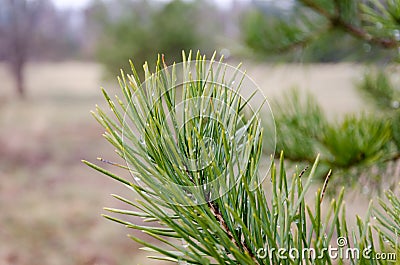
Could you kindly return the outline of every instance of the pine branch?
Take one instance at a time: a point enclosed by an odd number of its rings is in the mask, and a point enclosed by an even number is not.
[[[270,196],[266,197],[258,178],[260,158],[262,151],[262,131],[259,110],[249,117],[237,114],[244,110],[249,101],[242,102],[237,89],[233,94],[226,89],[228,84],[242,84],[244,73],[236,69],[231,76],[226,69],[227,65],[220,63],[212,69],[208,68],[204,57],[198,55],[193,62],[189,54],[181,65],[183,112],[177,110],[176,92],[178,76],[176,67],[168,68],[159,59],[156,72],[151,74],[145,64],[146,83],[141,86],[135,70],[133,76],[121,76],[120,83],[125,102],[117,97],[117,105],[104,90],[104,95],[114,115],[114,120],[98,107],[95,118],[106,130],[105,138],[117,149],[117,153],[127,162],[128,167],[100,158],[103,163],[129,170],[137,183],[116,175],[94,164],[84,161],[87,165],[127,186],[141,198],[133,202],[117,195],[113,196],[136,210],[105,209],[113,213],[132,216],[157,225],[144,226],[110,216],[106,218],[152,237],[163,245],[144,241],[137,235],[128,236],[148,249],[161,255],[152,258],[180,263],[197,264],[230,264],[251,265],[299,264],[304,258],[283,257],[275,252],[265,256],[260,255],[264,249],[297,249],[300,253],[304,249],[314,248],[317,254],[330,246],[336,237],[351,238],[360,251],[371,245],[371,255],[380,251],[374,243],[368,217],[364,220],[358,219],[356,232],[347,229],[343,203],[344,190],[340,192],[337,200],[332,200],[325,205],[323,199],[328,187],[329,173],[322,188],[316,192],[312,208],[306,201],[306,195],[315,178],[319,160],[318,156],[306,178],[306,169],[291,176],[286,175],[283,152],[280,157],[279,171],[272,159],[269,173],[268,192]],[[309,259],[307,264],[333,264],[330,255],[323,255],[321,259]],[[205,158],[211,154],[214,161],[207,167],[203,168],[196,158]],[[215,146],[207,150],[204,138],[213,139]],[[185,241],[185,247],[172,243],[171,239]],[[185,117],[184,123],[179,128],[177,120],[181,116]],[[392,221],[385,218],[381,224],[387,227]],[[215,120],[227,122],[223,130]],[[224,167],[228,173],[219,179]],[[360,264],[376,264],[374,260],[370,263],[361,260]],[[396,209],[399,202],[391,197]],[[382,231],[385,235],[392,236],[391,241],[395,240],[392,234]],[[391,212],[391,207],[383,207],[384,211]],[[320,214],[326,205],[326,216]],[[234,172],[240,172],[240,176],[235,176]],[[345,261],[340,257],[339,264]]]
[[[214,215],[223,229],[225,231],[232,242],[234,244],[238,247],[244,249],[245,253],[251,257],[251,258],[254,262],[254,264],[259,264],[253,252],[249,246],[244,241],[238,242],[236,240],[232,232],[229,228],[221,213],[218,210],[216,206],[212,202],[208,202],[208,205],[211,211]]]
[[[364,40],[373,44],[379,45],[385,48],[390,49],[398,47],[400,45],[399,41],[393,38],[384,38],[372,35],[366,31],[362,28],[343,20],[340,14],[340,10],[338,7],[338,1],[336,0],[334,1],[336,7],[335,12],[336,13],[332,14],[322,7],[316,4],[316,2],[312,0],[300,0],[303,4],[326,18],[329,21],[333,28],[339,28],[343,30],[360,39]]]
[[[349,176],[356,182],[359,178],[359,171],[353,170],[359,168],[367,172],[377,164],[385,166],[388,162],[398,160],[399,150],[393,147],[396,140],[394,135],[397,131],[395,126],[398,122],[388,117],[384,119],[374,115],[362,114],[358,116],[346,115],[343,120],[339,122],[329,121],[313,96],[308,94],[302,100],[298,91],[292,90],[280,100],[274,100],[272,105],[278,134],[277,143],[277,148],[285,151],[286,160],[296,163],[313,163],[312,157],[321,154],[321,162],[326,168],[320,176],[322,181],[327,171],[331,168],[337,171],[341,171],[343,175]],[[337,179],[342,183],[348,183],[349,177]]]
[[[400,47],[400,12],[396,9],[399,2],[387,0],[383,2],[379,0],[369,0],[361,2],[354,0],[331,0],[327,1],[307,0],[298,0],[302,7],[298,7],[288,16],[277,17],[267,15],[260,11],[254,11],[249,13],[245,22],[245,40],[248,46],[255,51],[274,56],[276,52],[285,54],[296,48],[309,46],[312,52],[314,42],[323,47],[316,47],[317,54],[311,54],[304,57],[312,59],[334,60],[343,55],[329,55],[333,58],[321,58],[320,53],[328,55],[330,51],[338,50],[345,53],[358,54],[356,50],[350,46],[347,47],[339,42],[333,46],[329,38],[340,38],[352,45],[360,45],[368,43],[374,46],[374,53],[383,54],[390,50],[395,50]],[[350,36],[354,38],[345,37]]]

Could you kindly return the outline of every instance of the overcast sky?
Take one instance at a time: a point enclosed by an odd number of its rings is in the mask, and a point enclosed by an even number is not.
[[[60,8],[79,8],[86,7],[91,0],[52,0],[57,7]],[[233,0],[214,0],[219,6],[223,7],[227,7]],[[156,1],[165,2],[169,0],[167,0],[158,0]],[[251,0],[249,0],[238,0],[240,1],[247,2]]]
[[[62,8],[81,8],[87,6],[87,4],[91,1],[89,0],[52,0],[57,7]]]

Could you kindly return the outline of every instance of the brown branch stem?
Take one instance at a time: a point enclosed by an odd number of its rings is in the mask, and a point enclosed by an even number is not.
[[[242,242],[237,242],[232,232],[229,228],[227,224],[222,215],[212,202],[208,202],[208,205],[211,211],[218,221],[223,230],[226,232],[229,238],[232,242],[234,244],[239,247],[242,247],[246,253],[250,256],[255,263],[255,264],[259,264],[255,256],[251,250],[244,241]]]
[[[320,14],[330,21],[331,25],[338,27],[354,36],[358,38],[383,47],[389,49],[395,48],[400,46],[399,42],[393,38],[374,37],[366,31],[361,27],[358,27],[349,23],[345,21],[341,18],[340,13],[331,14],[325,9],[321,7],[311,0],[301,0],[302,3],[316,12]],[[338,12],[338,10],[335,11]]]

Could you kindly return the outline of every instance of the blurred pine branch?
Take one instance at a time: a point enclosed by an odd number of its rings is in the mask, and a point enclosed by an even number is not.
[[[305,48],[305,54],[303,60],[336,61],[349,58],[359,60],[372,60],[377,57],[385,59],[389,58],[398,58],[398,49],[400,45],[400,0],[392,0],[296,0],[293,8],[288,12],[278,15],[265,14],[262,8],[257,8],[247,14],[243,27],[244,40],[248,47],[257,53],[272,56],[277,52],[282,53],[287,53],[298,47]],[[356,46],[362,49],[351,49]],[[369,56],[364,56],[366,51]]]
[[[328,121],[323,111],[311,94],[301,94],[296,90],[291,90],[280,99],[273,102],[272,107],[274,114],[277,133],[277,150],[284,150],[286,159],[298,163],[310,163],[317,154],[321,155],[320,179],[332,168],[335,175],[335,181],[339,186],[348,184],[353,185],[359,182],[361,177],[366,174],[371,175],[371,169],[378,169],[377,180],[370,176],[365,181],[380,191],[379,185],[391,161],[396,161],[400,158],[399,139],[399,127],[398,111],[393,114],[377,114],[345,115],[341,121]],[[377,95],[375,100],[382,100]]]

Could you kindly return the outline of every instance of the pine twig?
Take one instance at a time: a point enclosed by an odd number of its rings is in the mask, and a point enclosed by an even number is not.
[[[365,40],[369,42],[383,47],[389,49],[399,47],[399,42],[392,38],[377,37],[373,36],[363,29],[363,28],[355,26],[345,21],[341,18],[340,14],[337,9],[335,14],[330,13],[325,9],[316,4],[313,0],[300,0],[306,6],[318,13],[324,17],[329,20],[333,27],[338,27],[356,37]]]
[[[332,169],[331,171],[330,169],[325,179],[322,190],[320,200],[321,203],[323,199],[326,191],[327,187],[328,184],[332,173]]]
[[[208,202],[208,205],[211,211],[218,221],[220,225],[227,234],[232,243],[239,247],[242,247],[246,253],[250,256],[255,263],[255,264],[259,265],[259,263],[256,258],[254,254],[244,241],[242,242],[237,242],[222,215],[212,202]]]

